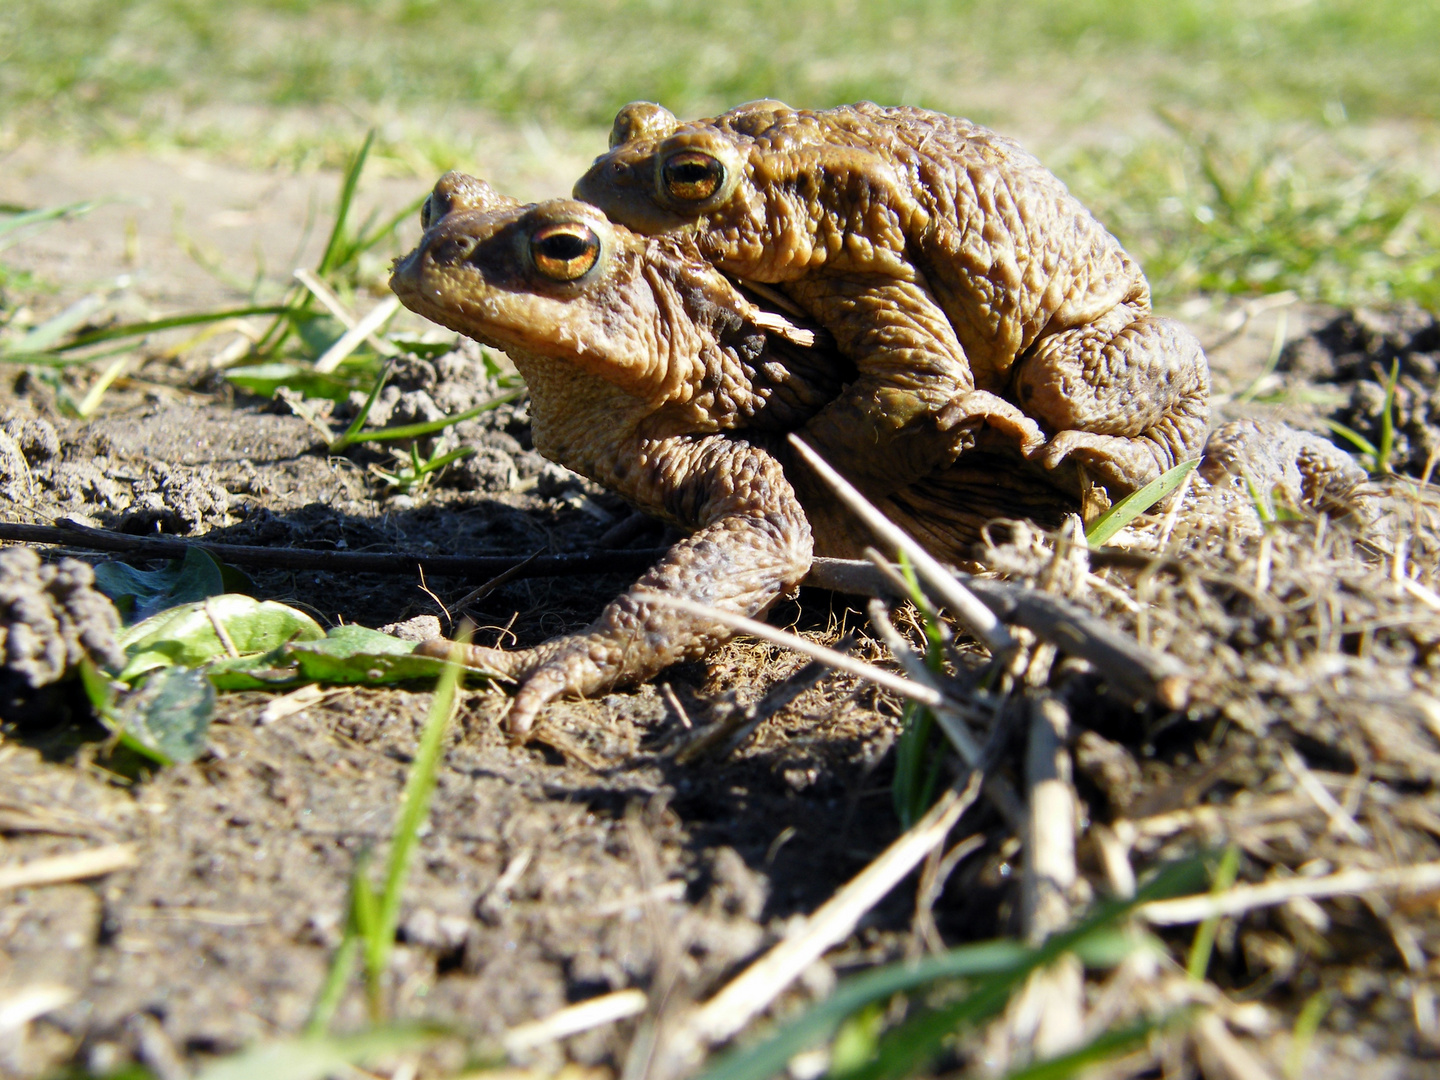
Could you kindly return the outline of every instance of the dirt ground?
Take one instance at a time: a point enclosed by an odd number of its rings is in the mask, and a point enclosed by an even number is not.
[[[659,684],[549,708],[542,739],[517,748],[497,730],[502,691],[465,691],[404,907],[390,991],[395,1016],[442,1018],[489,1037],[573,1002],[627,987],[698,1000],[857,872],[898,833],[889,784],[901,708],[893,697],[833,673],[773,717],[731,757],[681,766],[664,749],[680,730],[756,700],[804,666],[780,648],[743,641],[666,673]],[[186,1076],[202,1061],[302,1027],[340,934],[349,879],[360,853],[384,843],[431,694],[418,688],[336,691],[302,713],[266,722],[264,693],[222,695],[207,753],[195,764],[150,771],[110,747],[82,711],[0,728],[0,866],[108,843],[135,844],[140,865],[94,881],[14,890],[0,902],[0,997],[42,984],[65,987],[73,998],[0,1045],[0,1075],[31,1078],[74,1064],[101,1074],[138,1060],[164,1080]],[[1068,681],[1086,825],[1131,823],[1137,867],[1178,852],[1240,842],[1247,880],[1434,861],[1440,841],[1440,705],[1432,686],[1440,616],[1389,572],[1397,536],[1408,536],[1421,590],[1434,584],[1437,527],[1430,497],[1394,494],[1372,542],[1311,520],[1263,541],[1259,530],[1196,529],[1169,548],[1198,571],[1171,577],[1097,565],[1073,597],[1214,677],[1190,713],[1128,709],[1081,676]],[[486,448],[479,461],[415,495],[391,496],[366,467],[385,459],[369,450],[330,458],[313,430],[278,404],[233,394],[208,366],[224,336],[170,359],[156,346],[87,423],[60,416],[50,389],[29,374],[3,373],[0,422],[52,425],[58,446],[19,436],[27,473],[1,476],[5,520],[57,521],[280,547],[511,554],[589,550],[627,515],[620,501],[544,463],[530,448],[523,402],[468,424],[459,435]],[[258,270],[314,263],[337,179],[253,173],[197,158],[91,157],[23,147],[0,166],[0,202],[42,206],[105,194],[111,201],[8,252],[7,261],[64,287],[34,300],[37,319],[90,291],[108,292],[119,312],[192,310],[236,301],[233,287],[198,266],[194,250],[243,282]],[[1440,980],[1434,896],[1394,904],[1377,894],[1227,920],[1213,979],[1238,1000],[1260,1002],[1270,1021],[1241,1033],[1262,1061],[1283,1062],[1298,1008],[1319,989],[1331,995],[1308,1075],[1414,1077],[1440,1075],[1434,985]],[[1311,423],[1322,412],[1374,432],[1375,394],[1392,355],[1404,356],[1398,461],[1413,477],[1427,472],[1440,441],[1430,408],[1440,357],[1440,332],[1425,314],[1350,316],[1281,299],[1244,303],[1180,305],[1210,348],[1219,391],[1245,388],[1270,352],[1280,318],[1291,346],[1261,391],[1285,390],[1286,406],[1232,405]],[[981,806],[956,833],[985,838],[919,918],[913,881],[901,887],[802,981],[798,1001],[864,964],[1017,931],[1017,846],[1000,817]],[[256,594],[304,607],[325,623],[392,624],[455,602],[475,581],[255,571]],[[616,577],[515,581],[478,602],[482,639],[531,643],[584,624],[627,582]],[[453,411],[492,392],[473,366],[444,361],[409,365],[397,382]],[[809,590],[770,617],[828,643],[866,622],[843,598]],[[536,1052],[545,1068],[571,1061],[619,1072],[636,1029],[630,1020]],[[411,180],[367,183],[363,199],[392,208],[419,194]],[[364,1023],[359,991],[344,999],[338,1027]],[[1336,589],[1302,606],[1295,593],[1326,574]],[[1014,576],[1040,581],[1049,563],[1014,557]],[[1334,796],[1328,804],[1296,795],[1302,773]],[[1095,848],[1081,848],[1088,878],[1102,882]],[[637,549],[663,542],[655,527],[628,537]],[[878,660],[885,651],[862,635],[858,651]],[[1183,958],[1188,929],[1170,937]]]

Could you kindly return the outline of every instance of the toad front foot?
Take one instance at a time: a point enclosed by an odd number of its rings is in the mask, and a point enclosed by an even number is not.
[[[523,739],[532,729],[541,710],[553,700],[566,695],[580,696],[604,689],[616,682],[623,669],[623,663],[616,663],[601,635],[576,635],[555,640],[539,647],[511,652],[493,648],[464,644],[442,639],[434,639],[421,643],[416,649],[417,654],[456,660],[466,666],[485,670],[520,682],[520,687],[507,710],[504,723],[510,736]]]
[[[1071,430],[1060,433],[1047,443],[1035,459],[1045,468],[1054,469],[1067,459],[1082,466],[1115,497],[1140,489],[1177,463],[1166,448],[1148,439],[1097,434],[1083,431]]]

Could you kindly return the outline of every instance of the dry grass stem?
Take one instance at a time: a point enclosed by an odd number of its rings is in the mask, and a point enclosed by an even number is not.
[[[34,984],[20,988],[0,998],[0,1036],[20,1031],[25,1025],[47,1013],[70,1004],[78,996],[74,990],[59,984]]]
[[[292,275],[298,281],[349,331],[353,330],[358,324],[356,317],[327,284],[307,268],[297,268]],[[382,356],[391,356],[398,355],[399,349],[384,339],[372,334],[368,335],[369,344]]]
[[[1030,700],[1030,725],[1026,759],[1028,799],[1024,868],[1021,883],[1021,904],[1026,940],[1036,945],[1071,922],[1070,894],[1078,880],[1075,857],[1078,797],[1072,784],[1070,756],[1066,749],[1070,728],[1070,715],[1062,702],[1049,694]],[[1074,1049],[1083,1040],[1083,969],[1075,957],[1067,957],[1051,968],[1034,973],[1009,1018],[1012,1045],[1025,1045],[1031,1057],[1042,1060]]]
[[[648,1003],[645,993],[637,989],[627,989],[587,1000],[575,1005],[564,1008],[544,1018],[512,1028],[502,1038],[502,1045],[507,1054],[514,1056],[550,1043],[611,1023],[637,1015],[645,1011]]]
[[[1353,869],[1315,878],[1299,877],[1255,885],[1237,886],[1224,893],[1153,902],[1140,908],[1139,914],[1154,925],[1182,925],[1200,922],[1210,918],[1239,915],[1255,909],[1281,904],[1296,898],[1320,899],[1378,891],[1407,895],[1440,893],[1440,861],[1377,871]]]
[[[139,859],[133,846],[124,844],[114,844],[73,853],[38,859],[23,863],[0,867],[0,891],[72,882],[97,877],[136,866]]]
[[[369,338],[394,316],[401,306],[398,297],[392,295],[376,304],[371,310],[327,349],[315,362],[314,370],[319,373],[331,373],[365,341]]]
[[[994,613],[919,544],[891,522],[801,439],[793,434],[787,437],[803,458],[825,481],[843,502],[885,543],[910,559],[917,573],[961,622],[997,655],[1008,653],[1015,648],[1015,640]]]
[[[834,668],[860,677],[928,707],[934,707],[943,703],[943,696],[931,687],[916,683],[842,653],[773,627],[760,621],[668,594],[656,592],[646,594],[647,600],[711,619],[738,631],[793,650],[829,665]]]

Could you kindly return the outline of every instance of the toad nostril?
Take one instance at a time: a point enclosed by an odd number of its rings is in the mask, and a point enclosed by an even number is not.
[[[432,262],[438,265],[453,265],[466,259],[476,247],[476,239],[468,237],[448,237],[438,242],[432,246],[429,252],[429,257]]]

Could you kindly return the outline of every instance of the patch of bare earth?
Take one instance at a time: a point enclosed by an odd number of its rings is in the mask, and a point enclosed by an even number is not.
[[[998,748],[997,774],[1024,794],[1026,734],[1042,697],[1064,709],[1079,809],[1078,878],[1064,899],[1074,910],[1170,857],[1238,845],[1241,884],[1279,883],[1292,892],[1222,919],[1205,989],[1163,965],[1092,975],[1083,1003],[1096,1024],[1198,999],[1215,1020],[1155,1039],[1113,1074],[1276,1075],[1301,1006],[1323,990],[1328,1003],[1306,1075],[1433,1076],[1439,1044],[1436,888],[1377,883],[1311,896],[1295,885],[1349,871],[1396,875],[1440,861],[1440,704],[1434,683],[1440,632],[1440,503],[1415,478],[1428,466],[1436,375],[1433,320],[1264,305],[1191,310],[1214,352],[1222,388],[1244,391],[1270,350],[1282,310],[1291,343],[1264,389],[1226,408],[1307,422],[1344,407],[1347,424],[1378,436],[1375,387],[1400,358],[1404,476],[1376,483],[1368,521],[1308,517],[1265,529],[1244,501],[1219,514],[1192,503],[1120,535],[1130,554],[1098,556],[1023,530],[985,556],[1013,579],[1067,597],[1194,672],[1192,703],[1182,711],[1128,705],[1088,666],[1028,640],[998,698],[979,693],[975,648],[952,656],[978,738]],[[394,1016],[444,1018],[497,1040],[506,1029],[606,991],[639,986],[669,1015],[710,993],[867,864],[898,834],[889,786],[901,705],[892,695],[832,673],[769,718],[735,751],[681,764],[673,751],[685,734],[796,676],[801,659],[744,639],[649,686],[549,708],[537,741],[516,748],[499,734],[502,690],[465,691],[405,902],[387,998]],[[430,696],[427,688],[337,691],[296,714],[272,716],[269,694],[222,695],[207,753],[195,764],[151,771],[109,745],[65,686],[40,716],[0,727],[0,871],[91,848],[129,852],[108,874],[10,888],[0,896],[0,1003],[48,989],[58,1004],[0,1038],[0,1072],[28,1079],[75,1062],[103,1072],[137,1059],[168,1080],[217,1055],[303,1027],[341,932],[349,878],[362,852],[384,846]],[[626,518],[618,500],[541,462],[530,448],[524,404],[500,409],[461,429],[483,459],[414,495],[393,497],[366,466],[387,460],[370,450],[329,458],[315,430],[276,404],[233,396],[208,367],[216,342],[171,359],[155,345],[87,423],[61,417],[47,385],[11,372],[0,387],[0,515],[269,546],[524,555],[589,549]],[[1021,896],[1022,839],[999,811],[980,803],[953,834],[978,837],[974,851],[920,891],[910,878],[800,981],[782,1011],[863,965],[1031,928]],[[167,310],[234,298],[170,253],[164,270],[114,286],[126,259],[123,212],[48,233],[33,270],[120,290],[114,302]],[[254,572],[257,594],[305,607],[324,621],[377,625],[444,611],[477,582],[349,573]],[[585,624],[626,582],[615,577],[512,581],[474,603],[482,640],[528,644]],[[466,353],[404,366],[393,410],[459,409],[493,391]],[[252,214],[264,249],[289,235],[306,200],[276,178],[208,176],[209,204]],[[860,610],[809,589],[770,617],[827,643],[858,629],[860,654],[885,662]],[[570,1061],[620,1072],[638,1027],[631,1019],[532,1052],[546,1069]],[[1003,1059],[1023,1020],[1011,1014],[988,1036],[959,1044],[945,1068]],[[23,193],[0,189],[0,199],[35,201],[45,174],[32,170]],[[338,1027],[364,1023],[359,991],[343,1001]],[[220,228],[210,239],[243,262],[246,243]],[[1193,929],[1160,927],[1182,959]],[[148,215],[136,230],[164,247],[165,231]],[[648,549],[664,537],[643,527],[625,542]]]

